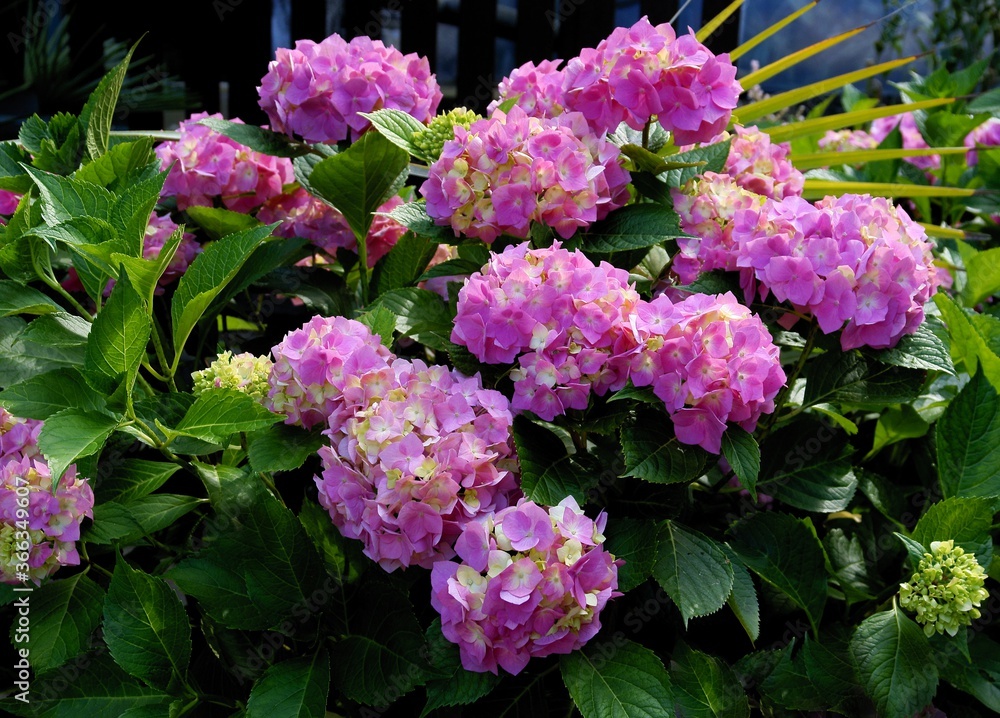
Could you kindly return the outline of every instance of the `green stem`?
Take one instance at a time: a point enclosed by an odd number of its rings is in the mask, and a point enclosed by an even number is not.
[[[813,318],[806,343],[792,372],[788,377],[787,382],[776,397],[774,410],[768,419],[757,439],[760,444],[773,428],[786,401],[810,354],[814,347],[819,328],[815,320]]]
[[[367,307],[369,294],[369,282],[367,260],[367,244],[366,237],[357,236],[357,245],[359,261],[359,272],[362,304]]]
[[[166,377],[165,381],[173,391],[177,391],[174,379],[174,373],[171,367],[167,362],[160,334],[159,323],[154,321],[151,333],[154,347],[160,367]]]
[[[44,283],[60,295],[84,318],[90,322],[94,321],[93,315],[78,302],[48,273],[38,272],[36,267],[36,272]]]

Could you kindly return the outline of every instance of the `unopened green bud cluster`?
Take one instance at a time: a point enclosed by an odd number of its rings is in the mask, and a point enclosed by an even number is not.
[[[900,585],[900,605],[905,609],[914,612],[916,621],[923,625],[924,632],[928,637],[936,633],[947,633],[954,636],[961,627],[969,625],[981,615],[977,607],[990,595],[984,587],[986,574],[973,555],[954,545],[952,540],[931,542],[931,553],[925,553],[909,582]]]
[[[463,107],[459,107],[435,117],[423,131],[413,133],[413,142],[421,151],[426,159],[431,162],[436,161],[440,156],[445,142],[454,139],[454,127],[459,124],[467,130],[472,123],[482,118],[474,112]]]
[[[245,393],[258,401],[263,401],[268,391],[268,377],[273,362],[265,356],[256,356],[250,353],[244,353],[234,356],[228,351],[222,353],[208,368],[193,373],[193,393],[197,396],[212,388],[234,389]]]

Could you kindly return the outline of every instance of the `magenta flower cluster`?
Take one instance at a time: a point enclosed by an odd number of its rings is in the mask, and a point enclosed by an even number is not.
[[[149,261],[158,258],[166,241],[177,231],[178,226],[169,215],[160,215],[154,212],[151,216],[145,232],[143,244],[143,257]],[[196,240],[193,234],[184,231],[182,238],[172,259],[168,264],[158,282],[159,286],[164,286],[178,279],[187,269],[201,251],[202,247]]]
[[[964,139],[964,146],[970,148],[966,154],[967,164],[971,167],[978,164],[978,153],[975,148],[980,147],[992,148],[1000,145],[1000,119],[991,117],[971,131]]]
[[[844,152],[848,151],[874,149],[878,147],[880,141],[864,130],[842,130],[836,131],[828,130],[818,142],[820,150],[829,151]]]
[[[736,69],[727,55],[714,56],[692,33],[678,37],[668,23],[654,26],[644,17],[629,28],[617,28],[595,48],[586,48],[559,71],[557,60],[536,66],[530,63],[518,68],[500,84],[500,101],[519,94],[525,111],[536,116],[555,116],[564,111],[583,113],[595,134],[602,135],[624,122],[637,131],[654,119],[671,132],[677,145],[708,141],[727,126],[742,89],[736,79]]]
[[[761,414],[774,412],[774,398],[787,379],[780,363],[779,351],[761,320],[730,293],[715,295],[694,294],[675,304],[664,295],[640,304],[631,323],[640,350],[632,353],[629,377],[636,387],[651,386],[655,394],[663,401],[679,442],[690,445],[698,445],[712,453],[720,453],[722,436],[729,422],[737,423],[748,432],[753,432]]]
[[[430,168],[429,177],[419,189],[427,201],[427,213],[439,225],[450,225],[457,236],[477,237],[489,244],[502,233],[526,239],[532,221],[546,225],[566,239],[580,227],[586,227],[627,202],[629,175],[619,164],[619,150],[615,145],[590,133],[582,116],[571,112],[554,119],[531,118],[516,106],[509,113],[495,112],[491,118],[474,122],[468,130],[456,125],[454,140],[445,143],[441,156]]]
[[[924,318],[923,306],[936,289],[938,280],[932,264],[931,246],[923,229],[888,199],[863,195],[845,195],[839,198],[828,197],[813,205],[795,196],[780,201],[768,200],[762,207],[739,210],[735,215],[733,235],[738,246],[737,266],[741,268],[741,283],[749,301],[757,291],[762,299],[772,292],[779,301],[788,301],[798,312],[812,314],[825,334],[843,329],[840,342],[844,350],[865,346],[880,349],[894,346],[903,335],[914,333]]]
[[[442,98],[442,94],[426,58],[413,54],[404,55],[395,48],[362,36],[347,41],[335,34],[318,43],[308,40],[297,40],[294,49],[279,48],[258,88],[260,106],[267,115],[273,130],[314,143],[335,143],[348,138],[356,139],[371,125],[361,114],[383,109],[398,109],[426,124],[433,117]]]
[[[725,167],[725,173],[731,176],[739,186],[748,191],[771,199],[781,199],[791,196],[801,196],[804,184],[804,177],[801,171],[797,170],[788,158],[791,146],[787,143],[772,143],[769,135],[755,126],[745,127],[736,125]]]
[[[750,432],[762,413],[773,411],[773,399],[785,381],[776,347],[760,320],[730,295],[695,295],[675,305],[663,296],[649,303],[639,298],[624,271],[603,263],[597,267],[580,252],[570,252],[557,245],[547,249],[529,250],[526,243],[494,256],[481,273],[472,276],[460,290],[452,341],[464,345],[481,361],[492,363],[518,362],[510,374],[514,382],[513,411],[529,410],[548,421],[573,409],[586,409],[591,392],[600,395],[623,388],[630,378],[635,386],[652,386],[670,414],[679,440],[718,453],[726,421],[737,422]]]
[[[331,421],[327,433],[332,445],[319,450],[324,470],[316,481],[321,504],[329,511],[334,523],[346,537],[362,539],[366,554],[388,571],[416,564],[429,569],[435,561],[454,556],[453,546],[464,526],[477,517],[503,508],[519,493],[510,439],[512,418],[506,398],[497,391],[483,389],[478,377],[468,378],[444,366],[429,366],[417,360],[396,359],[385,369],[358,377],[365,394],[353,406],[353,415],[342,422]]]
[[[165,197],[176,197],[178,209],[183,210],[191,206],[213,206],[215,197],[220,197],[224,206],[230,210],[247,213],[258,208],[268,200],[281,194],[285,185],[295,181],[291,160],[265,155],[253,150],[197,122],[206,118],[222,118],[221,114],[210,115],[201,111],[179,124],[180,140],[160,143],[155,150],[164,170],[171,168],[161,193]]]
[[[14,214],[22,196],[21,194],[6,190],[0,189],[0,224],[5,224],[4,216],[10,216]]]
[[[870,128],[870,134],[879,144],[898,126],[902,136],[902,145],[904,149],[926,149],[930,147],[923,137],[917,125],[916,120],[912,112],[875,119]],[[904,160],[917,167],[927,171],[939,168],[941,163],[940,155],[935,155],[909,157]]]
[[[29,579],[38,585],[62,566],[79,565],[80,559],[75,543],[80,537],[80,527],[84,516],[93,518],[94,495],[86,479],[78,477],[75,464],[69,467],[53,493],[51,473],[38,448],[37,439],[42,426],[42,421],[16,418],[0,407],[0,583],[17,584]]]
[[[432,566],[432,606],[441,614],[443,635],[459,646],[462,666],[469,671],[498,673],[498,666],[515,675],[523,670],[531,657],[571,653],[600,631],[599,614],[609,599],[617,595],[617,561],[603,547],[606,515],[602,513],[596,521],[587,518],[571,497],[547,509],[525,499],[495,514],[468,524],[454,547],[462,562],[440,561]]]
[[[612,360],[628,333],[628,319],[640,299],[629,283],[627,272],[604,262],[596,266],[579,251],[564,250],[557,241],[550,249],[530,250],[527,242],[493,255],[484,269],[467,280],[460,292],[451,340],[468,348],[479,360],[489,363],[519,362],[511,375],[514,380],[513,410],[529,410],[547,421],[572,409],[586,409],[592,389],[599,395],[622,388],[628,377],[620,363]]]

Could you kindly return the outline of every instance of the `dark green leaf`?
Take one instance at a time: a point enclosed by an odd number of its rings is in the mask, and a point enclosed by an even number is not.
[[[264,629],[276,624],[280,619],[266,613],[254,604],[249,595],[245,581],[238,569],[232,566],[233,562],[220,552],[213,552],[210,556],[185,559],[168,570],[164,576],[175,583],[184,593],[197,599],[203,611],[224,626],[235,629]],[[229,550],[239,550],[231,546]]]
[[[482,268],[482,264],[473,260],[460,258],[445,261],[428,268],[418,279],[418,281],[423,281],[434,278],[443,277],[456,277],[455,281],[460,281],[464,276],[479,272]]]
[[[309,150],[309,146],[294,142],[286,136],[258,126],[240,123],[218,118],[204,118],[197,122],[255,151],[272,156],[289,158],[307,154]]]
[[[39,447],[49,464],[51,472],[54,488],[58,483],[66,469],[78,459],[92,455],[100,451],[106,440],[119,424],[120,418],[101,413],[73,408],[68,408],[50,416],[46,419],[38,438]]]
[[[349,618],[350,633],[337,644],[337,658],[333,663],[333,681],[345,696],[360,703],[379,707],[384,706],[425,682],[429,675],[427,658],[428,650],[420,627],[413,615],[408,598],[391,587],[380,583],[369,583],[352,599],[351,605],[355,610]]]
[[[123,142],[112,147],[98,158],[82,167],[74,173],[72,177],[115,190],[114,186],[142,176],[145,170],[150,169],[159,172],[159,162],[153,152],[153,137],[142,137],[133,142]]]
[[[701,476],[707,467],[710,455],[699,447],[680,444],[674,435],[667,416],[656,415],[656,421],[640,421],[637,425],[624,428],[620,435],[626,463],[624,476],[631,476],[655,483],[687,483]]]
[[[670,676],[657,655],[648,649],[624,638],[623,634],[615,634],[612,640],[594,641],[584,649],[563,656],[560,660],[560,670],[565,684],[575,704],[584,718],[658,718],[675,715]]]
[[[80,121],[85,130],[87,153],[91,159],[97,159],[108,151],[109,137],[113,118],[118,99],[136,43],[128,51],[125,56],[115,67],[105,74],[89,97],[80,114]]]
[[[143,537],[167,527],[205,501],[205,499],[183,495],[165,494],[151,494],[129,500],[125,502],[111,501],[97,505],[94,509],[95,515],[93,525],[86,534],[86,539],[91,542],[101,544],[116,542],[127,544],[137,542]]]
[[[912,538],[928,549],[933,541],[941,541],[952,540],[968,552],[975,554],[985,568],[989,568],[992,552],[992,543],[990,535],[997,504],[996,497],[961,498],[953,497],[933,504],[919,520],[912,533]],[[983,554],[979,553],[986,542],[989,542]]]
[[[760,693],[783,708],[809,711],[827,708],[828,697],[820,695],[810,680],[801,650],[793,658],[794,642],[782,650],[781,658],[770,674],[759,686]]]
[[[657,545],[657,561],[652,574],[677,605],[686,625],[690,618],[712,614],[724,606],[733,588],[734,574],[729,560],[720,545],[702,534],[668,520],[661,525]]]
[[[414,285],[437,250],[437,243],[407,232],[375,267],[372,277],[372,283],[378,294]]]
[[[42,344],[22,337],[28,325],[24,320],[18,317],[0,318],[0,386],[9,386],[26,380],[39,374],[65,367],[82,367],[84,360],[84,350],[81,346],[63,347]]]
[[[21,341],[30,341],[49,346],[66,347],[77,347],[85,345],[93,324],[78,316],[62,312],[58,312],[36,318],[30,322],[21,335]]]
[[[586,469],[568,452],[559,438],[551,431],[532,422],[523,415],[514,418],[514,440],[521,469],[521,486],[527,497],[538,503],[553,506],[568,496],[573,496],[582,506],[586,501],[587,491],[596,485],[599,477]]]
[[[593,224],[582,238],[581,248],[584,252],[605,254],[638,249],[644,249],[660,244],[666,240],[686,236],[680,228],[678,215],[671,209],[659,204],[640,204],[628,206],[614,211],[606,218]]]
[[[851,641],[851,650],[863,685],[867,694],[875,703],[880,715],[886,718],[908,718],[928,704],[935,695],[938,679],[938,672],[926,637],[921,629],[895,606],[892,610],[877,613],[863,621],[857,629]]]
[[[850,451],[831,444],[822,445],[818,452],[808,453],[804,459],[793,455],[788,463],[767,473],[768,478],[760,482],[759,488],[784,503],[808,511],[827,513],[843,510],[848,506],[856,491],[857,483],[850,459]],[[773,445],[780,451],[788,446],[779,441]]]
[[[117,501],[123,503],[145,496],[156,490],[180,469],[179,464],[130,458],[116,466],[114,472],[96,485],[95,492],[99,503],[107,501]]]
[[[99,412],[105,408],[104,398],[88,386],[79,372],[74,369],[59,369],[54,371],[45,373],[9,387],[0,393],[0,403],[7,407],[15,415],[21,417],[42,420],[67,408],[74,408]]]
[[[146,346],[149,340],[152,325],[143,300],[133,287],[124,271],[104,308],[96,318],[89,336],[86,353],[85,368],[90,379],[95,379],[95,373],[102,380],[93,382],[107,391],[124,377],[127,392],[135,380],[140,364],[146,355]]]
[[[831,528],[823,538],[823,544],[836,579],[849,602],[871,599],[877,591],[871,584],[871,579],[869,575],[863,546],[857,535],[849,535],[841,528]]]
[[[85,181],[66,178],[29,168],[28,171],[39,190],[42,203],[42,215],[49,226],[81,216],[86,216],[102,219],[109,217],[111,208],[115,201],[114,195],[102,186]]]
[[[280,420],[281,417],[267,410],[247,394],[234,389],[214,389],[201,394],[187,412],[176,428],[184,434],[210,442],[226,438],[237,432],[250,432],[266,428]]]
[[[721,548],[729,560],[734,574],[733,589],[727,600],[727,604],[732,610],[752,641],[756,641],[760,632],[760,611],[756,588],[749,572],[732,549],[727,544],[722,544]]]
[[[657,540],[658,530],[654,521],[625,518],[614,518],[609,521],[609,526],[606,532],[607,538],[604,548],[617,558],[625,559],[625,564],[618,569],[618,591],[627,592],[639,586],[651,576],[657,561]]]
[[[689,648],[682,642],[675,647],[672,657],[671,677],[674,689],[675,706],[677,718],[749,718],[749,707],[747,697],[733,670],[719,659]]]
[[[756,485],[760,469],[761,459],[760,449],[752,435],[738,426],[730,426],[722,436],[722,448],[723,454],[743,487],[749,491],[756,501]]]
[[[284,716],[295,716],[301,718],[324,718],[330,682],[330,657],[322,646],[315,654],[285,660],[270,667],[255,683],[250,693],[246,708],[246,718],[280,718]]]
[[[924,373],[918,370],[898,368],[867,361],[859,351],[841,352],[837,351],[824,354],[809,362],[807,370],[808,376],[804,400],[805,406],[828,402],[845,404],[861,408],[881,409],[889,405],[910,402],[918,396],[924,379]]]
[[[248,457],[251,465],[255,471],[262,472],[289,471],[299,468],[308,458],[316,453],[328,440],[317,432],[309,432],[297,427],[284,424],[274,424],[253,434],[248,437]]]
[[[826,697],[831,706],[838,707],[848,700],[856,698],[862,691],[857,681],[855,670],[846,645],[829,645],[812,640],[806,634],[802,650],[802,654],[809,679],[820,694]]]
[[[52,581],[33,591],[30,597],[30,659],[33,670],[40,673],[59,666],[84,652],[88,647],[90,635],[100,623],[104,593],[98,585],[84,574],[80,573],[68,579]]]
[[[345,151],[323,160],[315,166],[309,180],[316,191],[342,213],[357,238],[362,240],[366,237],[373,219],[373,212],[392,195],[398,177],[406,170],[409,158],[405,152],[394,145],[381,134],[370,132],[365,134]]]
[[[904,336],[894,348],[880,351],[875,354],[876,359],[880,362],[906,368],[942,371],[949,374],[955,374],[954,366],[948,348],[932,327],[941,325],[937,319],[929,317],[918,328],[916,333]]]
[[[204,230],[211,239],[220,239],[228,235],[262,226],[262,223],[251,215],[222,208],[191,206],[185,210],[188,216]]]
[[[392,109],[381,109],[371,113],[358,113],[369,120],[378,132],[393,144],[410,154],[422,159],[427,159],[422,152],[413,142],[413,135],[426,129],[425,125],[403,111]]]
[[[379,338],[382,344],[389,348],[392,346],[397,319],[394,313],[388,309],[383,305],[376,305],[370,310],[358,316],[357,320],[369,328],[373,334]]]
[[[477,672],[464,670],[461,663],[458,647],[442,635],[440,619],[435,619],[427,629],[426,636],[429,652],[429,663],[435,675],[441,676],[427,682],[427,702],[420,716],[424,718],[439,708],[473,703],[491,692],[499,684],[499,678],[488,672]]]
[[[937,423],[935,432],[939,478],[943,494],[947,497],[993,496],[1000,494],[1000,396],[983,374],[978,372],[949,405]]]
[[[681,163],[705,163],[695,167],[690,167],[672,170],[659,177],[671,187],[681,187],[694,178],[708,172],[723,172],[730,148],[730,140],[702,147],[686,152],[675,154],[669,157],[670,161]]]
[[[976,373],[978,367],[982,366],[982,372],[994,387],[1000,387],[1000,357],[991,346],[995,335],[991,330],[996,326],[996,319],[983,315],[975,315],[971,317],[944,292],[939,292],[934,297],[934,301],[940,310],[942,318],[947,325],[951,339],[951,355],[954,361],[963,363],[966,371],[971,375]],[[984,321],[975,321],[976,317]]]
[[[745,565],[764,580],[789,597],[792,601],[806,612],[815,632],[827,599],[826,565],[823,549],[811,527],[801,520],[789,515],[775,512],[768,512],[753,515],[733,525],[730,530],[733,539],[730,545]]]
[[[63,311],[58,304],[41,292],[35,289],[10,280],[0,280],[0,316],[8,316],[20,314],[31,314],[40,315]]]
[[[132,675],[156,687],[166,688],[186,676],[191,650],[191,630],[186,611],[171,588],[161,579],[131,568],[125,560],[118,558],[104,607],[104,637],[111,654],[119,665]]]
[[[389,216],[406,227],[417,236],[424,237],[441,242],[455,244],[457,235],[449,226],[439,226],[427,215],[425,203],[421,202],[412,202],[398,206],[390,212]]]

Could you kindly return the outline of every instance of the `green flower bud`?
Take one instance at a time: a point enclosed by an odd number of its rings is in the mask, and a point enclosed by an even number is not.
[[[268,392],[268,378],[272,363],[270,359],[264,356],[258,357],[246,352],[235,356],[228,351],[223,353],[206,369],[194,372],[192,376],[194,382],[193,393],[197,396],[212,388],[221,388],[234,389],[246,393],[258,401],[263,401]]]
[[[900,604],[903,608],[915,613],[915,620],[923,626],[924,633],[929,637],[936,633],[947,633],[954,636],[961,627],[969,625],[981,615],[977,607],[990,595],[984,587],[986,574],[973,555],[954,545],[952,540],[931,542],[931,553],[925,553],[910,581],[900,585]]]
[[[439,158],[445,142],[454,139],[454,127],[459,124],[467,130],[473,122],[483,118],[462,106],[435,117],[424,130],[414,133],[413,142],[422,152],[427,159],[432,162]]]

